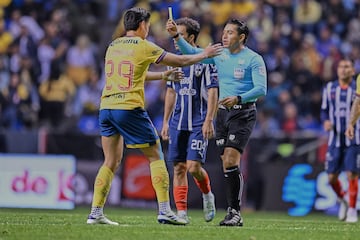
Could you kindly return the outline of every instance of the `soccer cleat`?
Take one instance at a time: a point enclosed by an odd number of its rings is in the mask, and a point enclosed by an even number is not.
[[[227,210],[227,214],[224,219],[224,220],[221,221],[219,225],[222,226],[243,226],[243,220],[241,216],[240,211],[238,211],[229,207]]]
[[[190,222],[189,218],[186,213],[185,211],[179,211],[177,215],[179,218],[184,220],[185,222],[186,220],[186,224],[189,224]]]
[[[160,213],[157,218],[158,222],[162,224],[182,225],[186,225],[188,222],[185,220],[179,217],[172,211],[169,211],[165,213],[161,212]]]
[[[119,223],[115,222],[112,221],[107,218],[103,215],[96,217],[89,215],[87,220],[87,224],[102,224],[115,225],[119,225]]]
[[[346,218],[347,213],[348,209],[348,204],[345,199],[341,198],[338,198],[338,202],[340,203],[338,214],[338,216],[339,220],[344,221]]]
[[[355,208],[349,208],[347,212],[345,221],[349,223],[354,223],[358,222],[358,218],[357,211]]]
[[[208,222],[212,221],[214,218],[216,213],[215,200],[214,194],[211,192],[210,191],[208,198],[205,197],[203,193],[203,208],[205,221]]]

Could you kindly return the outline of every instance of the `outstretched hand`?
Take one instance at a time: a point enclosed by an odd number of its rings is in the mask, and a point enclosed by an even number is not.
[[[215,44],[212,45],[210,43],[204,50],[204,54],[205,54],[207,58],[209,58],[217,56],[221,54],[223,50],[223,46],[219,43]]]
[[[168,70],[163,72],[164,75],[163,80],[167,81],[171,81],[178,82],[182,80],[183,80],[184,76],[184,72],[180,69],[182,68],[172,68]]]

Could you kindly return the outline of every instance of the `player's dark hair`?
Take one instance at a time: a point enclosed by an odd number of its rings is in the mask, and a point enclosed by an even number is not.
[[[225,24],[225,25],[228,24],[232,24],[237,25],[237,29],[238,35],[243,34],[245,35],[244,41],[243,43],[245,44],[247,40],[249,33],[249,29],[245,22],[241,21],[237,19],[233,18],[234,19],[229,19]]]
[[[186,17],[178,19],[175,21],[177,25],[182,25],[186,27],[186,31],[190,37],[191,34],[192,35],[194,35],[194,42],[196,42],[198,36],[200,31],[200,25],[196,20]]]
[[[130,9],[129,9],[125,12],[124,17],[124,25],[125,31],[136,30],[138,29],[141,22],[143,21],[148,22],[150,18],[150,12],[145,9],[137,7],[135,7]]]

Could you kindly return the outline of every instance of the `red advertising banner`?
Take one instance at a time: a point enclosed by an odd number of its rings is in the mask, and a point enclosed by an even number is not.
[[[155,200],[156,196],[155,192],[152,186],[150,173],[149,162],[147,158],[143,155],[139,154],[129,154],[124,158],[123,173],[123,183],[122,187],[123,191],[122,192],[124,197],[126,198],[150,200]]]

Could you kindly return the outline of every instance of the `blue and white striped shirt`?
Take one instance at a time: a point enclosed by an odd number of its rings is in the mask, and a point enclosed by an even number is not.
[[[348,88],[343,88],[341,87],[338,81],[337,81],[327,83],[327,84],[323,90],[321,110],[321,119],[324,123],[325,120],[330,120],[333,126],[333,128],[329,133],[328,145],[338,147],[342,146],[359,145],[360,141],[360,125],[358,120],[355,126],[355,135],[353,140],[349,140],[345,135],[345,131],[350,117],[351,106],[356,94],[356,85],[355,81],[352,81]]]
[[[178,130],[187,130],[192,131],[194,128],[201,127],[205,119],[207,112],[207,101],[208,97],[207,90],[210,88],[218,87],[217,69],[216,69],[215,65],[198,63],[193,65],[181,68],[185,75],[183,80],[179,82],[174,82],[168,81],[167,86],[174,89],[176,93],[176,102],[170,121],[170,127],[175,128]]]

